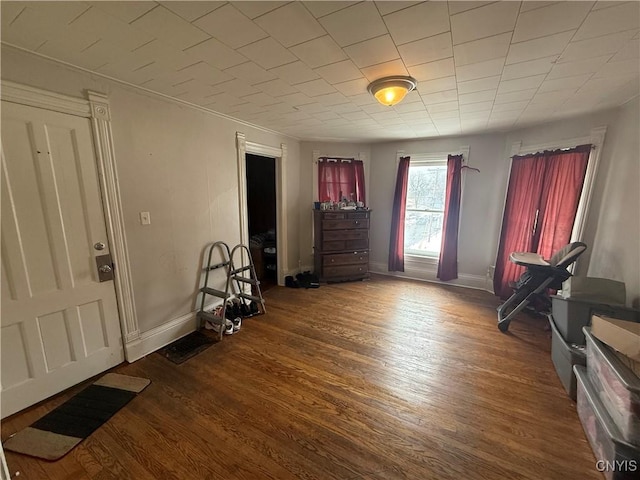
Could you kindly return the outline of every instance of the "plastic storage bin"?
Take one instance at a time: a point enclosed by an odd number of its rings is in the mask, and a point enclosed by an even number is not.
[[[635,445],[640,445],[640,380],[628,367],[624,365],[608,347],[591,335],[589,327],[584,327],[587,350],[587,369],[589,378],[599,399],[603,404],[625,440]],[[640,470],[637,477],[640,478]]]
[[[564,298],[555,295],[551,296],[552,306],[552,314],[557,327],[563,338],[569,343],[584,344],[585,342],[582,327],[590,325],[591,314],[598,313],[610,317],[633,321],[640,321],[639,312],[621,305],[613,305],[594,302],[583,299]]]
[[[587,374],[585,367],[576,365],[574,369],[577,380],[577,411],[585,432],[596,458],[596,468],[604,473],[605,477],[609,480],[628,480],[640,478],[640,449],[630,444],[623,439],[619,431],[596,394]]]
[[[552,315],[548,315],[549,322],[552,330],[552,344],[551,355],[554,366],[562,384],[570,397],[575,401],[576,399],[576,380],[572,365],[586,365],[586,354],[584,345],[578,346],[566,342],[562,337],[556,326]]]

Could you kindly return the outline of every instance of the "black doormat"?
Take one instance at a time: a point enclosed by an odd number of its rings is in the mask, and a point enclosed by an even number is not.
[[[177,340],[160,350],[159,353],[171,361],[176,364],[180,364],[205,350],[213,344],[215,343],[215,340],[200,331],[195,331],[190,334]]]
[[[104,376],[28,427],[12,436],[5,442],[4,449],[48,460],[57,460],[65,455],[108,420],[140,392],[150,384],[150,380],[142,378],[110,373]]]

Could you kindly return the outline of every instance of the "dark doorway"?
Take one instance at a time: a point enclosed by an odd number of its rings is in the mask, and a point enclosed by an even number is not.
[[[263,292],[277,284],[277,265],[278,259],[276,221],[276,159],[247,153],[246,160],[248,225],[251,254],[255,265],[258,278],[261,282],[261,288]]]

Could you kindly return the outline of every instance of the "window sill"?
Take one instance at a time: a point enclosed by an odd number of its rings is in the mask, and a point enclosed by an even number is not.
[[[425,265],[437,265],[439,258],[435,256],[426,256],[411,254],[405,254],[404,256],[406,264]]]

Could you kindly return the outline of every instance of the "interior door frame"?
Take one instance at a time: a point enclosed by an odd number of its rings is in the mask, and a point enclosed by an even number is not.
[[[125,234],[125,227],[119,187],[111,125],[110,109],[107,96],[97,92],[85,91],[86,98],[76,98],[8,81],[2,79],[0,99],[9,102],[87,118],[91,121],[92,140],[96,158],[104,217],[111,255],[115,264],[114,273],[114,283],[124,350],[126,360],[130,361],[131,348],[140,336],[138,321],[136,315],[131,270]]]
[[[263,144],[247,141],[244,133],[236,131],[237,159],[239,194],[240,236],[240,243],[248,246],[249,242],[248,215],[246,176],[246,154],[254,154],[275,159],[276,193],[276,238],[277,260],[277,279],[278,285],[284,286],[284,279],[288,272],[288,239],[287,220],[285,208],[286,204],[286,179],[287,145],[282,143],[279,148]]]

